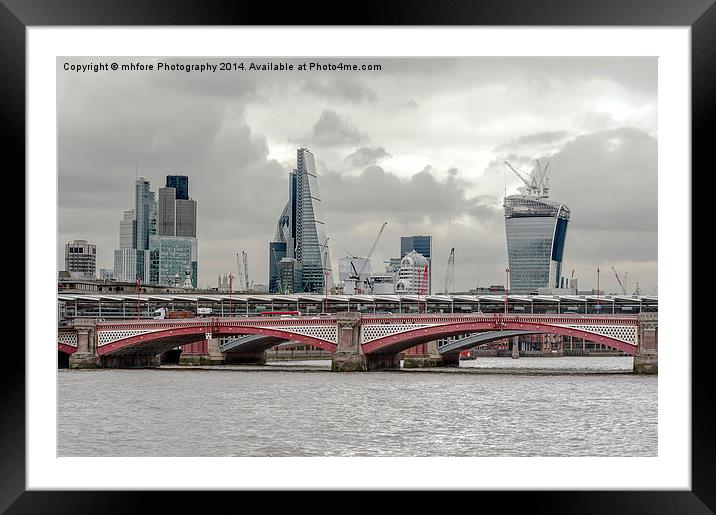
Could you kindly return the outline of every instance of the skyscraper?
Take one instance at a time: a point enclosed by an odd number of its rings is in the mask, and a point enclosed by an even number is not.
[[[174,188],[176,191],[176,199],[180,199],[185,200],[189,199],[188,192],[188,176],[180,175],[166,175],[166,188]]]
[[[150,211],[152,210],[153,193],[149,191],[150,183],[144,177],[140,177],[135,184],[135,205],[136,235],[137,239],[136,244],[136,249],[145,250],[149,248]]]
[[[183,279],[187,270],[191,272],[191,283],[196,289],[198,277],[198,244],[196,236],[196,201],[188,197],[188,176],[167,176],[167,187],[158,189],[159,197],[157,213],[156,234],[150,235],[151,263],[151,281],[161,285],[175,285],[177,275]],[[182,191],[172,186],[177,185]]]
[[[120,221],[120,234],[119,249],[127,249],[136,248],[136,222],[134,216],[134,210],[128,210],[123,212],[123,217]]]
[[[509,268],[509,292],[529,294],[540,288],[559,288],[567,227],[570,217],[569,207],[548,199],[548,179],[546,173],[548,165],[543,171],[539,162],[530,176],[530,181],[526,180],[510,165],[506,163],[520,178],[526,185],[521,194],[506,196],[504,202],[504,209]]]
[[[156,232],[156,204],[154,192],[149,190],[150,182],[144,177],[139,177],[135,183],[135,210],[123,211],[123,217],[120,222],[119,239],[119,249],[114,251],[114,276],[116,280],[134,282],[139,278],[145,282],[152,282],[150,263],[151,254],[149,248],[149,237]]]
[[[401,237],[401,259],[414,251],[427,259],[429,272],[428,281],[428,289],[427,293],[431,294],[431,278],[432,268],[431,264],[432,250],[432,237],[430,236],[417,235],[413,236]]]
[[[319,189],[314,156],[307,148],[298,148],[297,153],[297,168],[289,174],[289,198],[278,220],[273,242],[269,243],[269,284],[270,292],[277,293],[280,282],[289,281],[293,277],[300,277],[300,284],[293,284],[291,290],[295,292],[323,293],[325,281],[327,289],[333,286],[330,252],[328,247]],[[283,259],[295,259],[297,263],[292,266],[292,272],[288,273],[287,264]],[[286,248],[277,244],[284,243]]]

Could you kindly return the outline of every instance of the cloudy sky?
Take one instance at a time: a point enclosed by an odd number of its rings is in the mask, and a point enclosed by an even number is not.
[[[527,174],[538,159],[550,162],[550,197],[572,209],[562,272],[580,279],[580,290],[596,286],[596,267],[601,269],[601,287],[608,292],[619,290],[610,266],[629,274],[630,291],[638,280],[643,295],[657,292],[657,62],[655,58],[526,58],[272,59],[272,63],[337,62],[381,65],[381,71],[235,71],[197,72],[175,71],[81,73],[63,70],[63,64],[89,62],[215,64],[225,59],[58,58],[58,269],[64,269],[64,244],[72,239],[87,239],[97,245],[98,267],[112,268],[122,210],[133,209],[135,173],[148,178],[154,191],[163,186],[166,174],[188,174],[190,194],[198,203],[199,285],[215,287],[218,273],[236,272],[236,252],[247,250],[251,277],[255,283],[268,283],[268,246],[288,193],[288,172],[296,166],[296,148],[306,146],[315,154],[334,269],[341,255],[366,255],[384,221],[389,222],[373,254],[373,271],[383,270],[381,261],[399,256],[400,236],[423,234],[433,235],[433,291],[442,291],[450,247],[455,247],[455,290],[503,283],[507,257],[502,197],[517,192],[522,183],[504,164],[505,159]],[[233,60],[266,64],[269,59],[245,59]]]

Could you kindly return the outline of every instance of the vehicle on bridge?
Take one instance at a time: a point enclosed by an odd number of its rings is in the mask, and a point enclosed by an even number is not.
[[[153,319],[158,320],[170,319],[187,318],[191,318],[195,315],[190,311],[170,311],[165,308],[159,308],[154,311],[155,317],[154,315]],[[211,311],[209,308],[209,312]]]
[[[295,316],[299,316],[302,314],[298,311],[264,311],[259,313],[259,317],[271,317],[290,318]]]

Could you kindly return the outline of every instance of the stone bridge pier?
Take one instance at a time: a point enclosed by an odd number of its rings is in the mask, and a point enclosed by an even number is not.
[[[77,333],[77,351],[69,357],[69,368],[74,369],[101,368],[101,360],[97,351],[97,333],[94,319],[79,318],[73,320],[73,326]]]
[[[633,372],[636,374],[658,374],[658,313],[640,313],[638,319],[638,338],[637,351],[634,357]]]
[[[365,354],[362,349],[361,324],[361,314],[354,312],[337,313],[338,333],[338,340],[337,347],[332,359],[332,371],[342,372],[361,371],[373,371],[400,367],[398,353],[375,353]]]

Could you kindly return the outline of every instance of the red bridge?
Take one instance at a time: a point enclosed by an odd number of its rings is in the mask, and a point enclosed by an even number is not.
[[[158,365],[158,355],[175,347],[202,340],[229,336],[256,335],[245,345],[237,345],[225,353],[231,356],[231,362],[264,363],[266,349],[285,341],[295,341],[312,345],[333,353],[333,370],[374,370],[399,367],[397,354],[419,344],[452,336],[483,332],[502,331],[522,332],[526,334],[543,333],[575,337],[599,343],[633,356],[638,355],[644,328],[648,328],[647,343],[656,350],[656,314],[626,315],[552,315],[480,314],[460,315],[444,314],[375,316],[349,312],[328,316],[298,316],[287,318],[226,317],[110,322],[96,322],[90,319],[76,319],[72,328],[61,328],[58,337],[58,350],[72,355],[76,366],[130,367]],[[457,362],[457,350],[445,356],[446,361]]]

